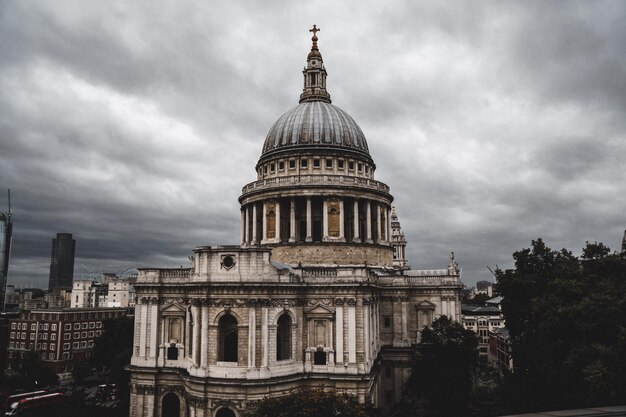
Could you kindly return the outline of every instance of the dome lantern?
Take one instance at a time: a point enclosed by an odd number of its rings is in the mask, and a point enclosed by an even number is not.
[[[321,30],[314,25],[310,30],[313,34],[311,51],[307,57],[307,64],[303,71],[304,79],[304,87],[303,92],[300,97],[299,103],[314,101],[322,101],[327,103],[331,103],[330,95],[326,90],[326,81],[327,73],[323,64],[323,60],[317,44],[318,39],[316,33]]]

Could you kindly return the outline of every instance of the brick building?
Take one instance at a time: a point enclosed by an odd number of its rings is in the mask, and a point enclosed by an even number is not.
[[[26,358],[37,358],[42,363],[58,372],[72,370],[75,364],[87,360],[91,354],[94,344],[94,340],[102,334],[104,321],[108,319],[121,318],[126,316],[126,309],[120,308],[99,308],[97,309],[36,309],[21,312],[19,317],[9,320],[9,338],[7,358],[7,365],[9,369],[19,369]]]

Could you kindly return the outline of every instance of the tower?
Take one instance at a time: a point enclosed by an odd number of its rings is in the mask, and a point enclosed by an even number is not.
[[[393,267],[400,270],[411,268],[407,265],[406,252],[406,246],[407,242],[399,222],[397,214],[396,207],[392,205],[391,220],[391,244],[394,249],[393,260]]]
[[[75,241],[70,233],[57,233],[57,236],[52,241],[51,259],[49,281],[48,286],[49,290],[60,289],[72,289],[73,283],[74,260],[75,254]]]
[[[12,213],[10,203],[10,190],[8,190],[8,212],[0,212],[0,304],[0,311],[5,311],[5,305],[6,289],[7,283],[12,240],[12,220],[11,222]]]

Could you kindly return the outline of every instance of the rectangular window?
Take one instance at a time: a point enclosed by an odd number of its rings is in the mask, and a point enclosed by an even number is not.
[[[49,330],[49,326],[46,322],[46,324],[44,324],[43,330]]]
[[[270,165],[270,172],[272,172],[272,174],[275,170],[275,165],[276,164],[272,163]]]
[[[87,336],[87,332],[82,332],[81,335],[82,338],[86,338]]]
[[[42,340],[46,340],[48,339],[48,335],[47,333],[43,333],[42,336]]]
[[[358,163],[358,170],[360,173],[363,169],[362,163]]]
[[[321,165],[320,160],[320,159],[315,158],[313,161],[313,167],[316,168],[320,168]]]
[[[64,360],[65,359],[69,359],[70,357],[70,353],[68,352],[63,352],[62,356]]]
[[[85,322],[84,324],[83,322],[81,328],[83,329],[87,329],[88,327],[88,323]]]
[[[16,324],[14,321],[11,325],[11,329],[15,330],[16,328]]]
[[[36,325],[37,324],[33,323],[31,325],[31,331],[35,331],[36,329]]]
[[[65,333],[64,336],[64,340],[70,340],[71,338],[71,334],[69,333]]]
[[[64,325],[64,330],[71,330],[71,324],[68,323]]]
[[[70,346],[70,344],[68,343],[64,343],[63,346],[63,350],[69,350]]]
[[[89,329],[93,329],[95,328],[95,324],[94,322],[90,322],[89,325]]]
[[[301,168],[307,168],[308,166],[308,159],[301,159]]]
[[[350,170],[354,170],[354,163],[353,161],[349,161],[348,165],[348,169]]]
[[[367,164],[365,167],[365,172],[366,174],[369,173],[369,167]]]
[[[15,332],[11,332],[10,334],[10,338],[13,339],[15,338]]]
[[[279,161],[279,170],[283,171],[285,167],[285,165],[284,161]]]
[[[97,330],[96,333],[96,337],[99,337],[101,335],[101,331],[99,330]]]
[[[10,348],[14,348],[14,342],[10,342],[9,345]]]
[[[25,349],[25,342],[21,342],[20,344],[20,348],[23,349]]]
[[[338,168],[340,169],[344,169],[344,161],[343,159],[339,159],[338,162]]]
[[[96,328],[101,328],[102,326],[102,322],[97,322],[96,324]]]
[[[384,327],[388,328],[391,327],[391,318],[389,317],[384,317]]]
[[[47,350],[47,345],[46,343],[42,343],[41,345],[41,349],[43,350]]]
[[[54,331],[58,330],[57,329],[57,325],[56,324],[52,324],[51,326],[51,330]]]
[[[53,352],[49,354],[49,358],[50,360],[54,360],[55,358],[55,352],[54,354]]]
[[[86,341],[82,341],[81,343],[80,341],[80,347],[82,348],[86,348],[87,346],[87,345]]]
[[[331,159],[326,159],[326,168],[331,169],[333,168],[333,160]]]
[[[289,160],[289,168],[291,169],[295,169],[296,167],[296,161],[294,160]]]
[[[79,342],[73,342],[72,347],[74,349],[78,349],[80,345],[79,346]]]
[[[51,334],[50,339],[54,341],[56,340],[56,334]]]
[[[74,332],[73,334],[73,338],[76,339],[80,338],[80,332]]]
[[[89,337],[93,338],[94,336],[94,331],[90,331],[89,333]]]
[[[31,333],[30,336],[30,340],[34,340],[35,338],[35,333]]]

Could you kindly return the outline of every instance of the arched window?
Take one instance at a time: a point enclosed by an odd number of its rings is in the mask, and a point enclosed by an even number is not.
[[[161,412],[162,417],[180,417],[180,401],[177,395],[172,393],[168,393],[163,397],[162,404],[162,414]]]
[[[233,362],[237,362],[238,352],[238,346],[237,321],[231,314],[226,314],[220,318],[219,322],[218,339],[219,346],[218,357],[218,361]]]
[[[216,413],[216,417],[236,417],[235,413],[230,409],[228,408],[222,408]]]
[[[276,360],[285,360],[291,358],[291,334],[292,320],[288,314],[284,313],[279,317],[277,324],[276,349]]]

